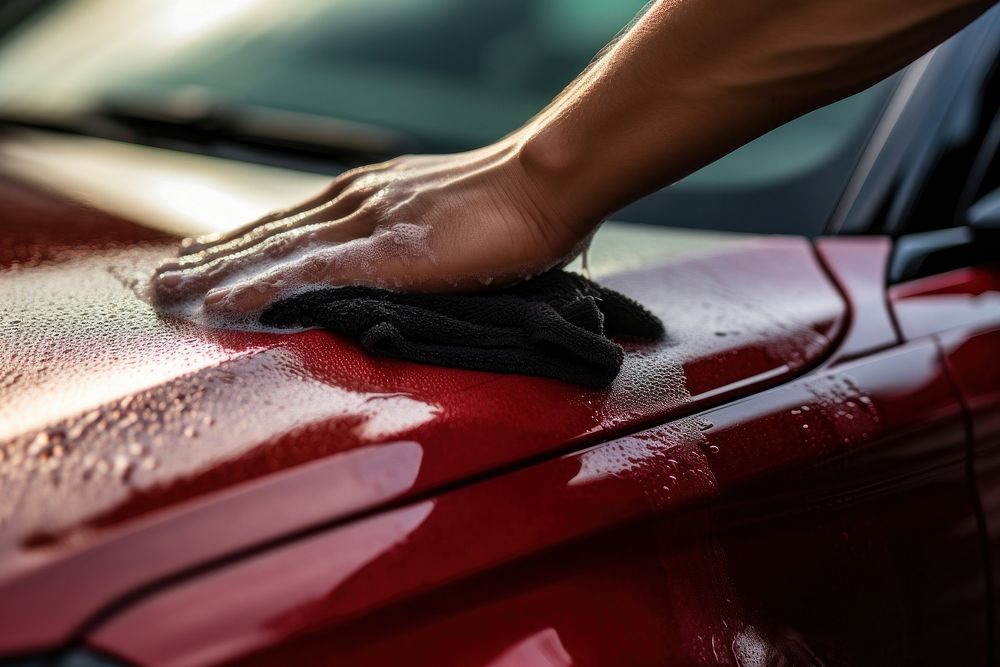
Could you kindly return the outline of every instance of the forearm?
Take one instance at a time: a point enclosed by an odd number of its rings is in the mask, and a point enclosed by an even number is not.
[[[448,292],[509,284],[559,265],[576,250],[600,221],[622,205],[685,175],[785,121],[869,85],[922,54],[993,4],[984,0],[659,0],[556,100],[521,129],[480,150],[442,156],[409,156],[341,174],[321,196],[239,232],[190,244],[181,258],[165,262],[158,270],[154,289],[160,304],[191,304],[196,312],[248,314],[304,285],[372,285],[412,291]]]
[[[567,216],[590,226],[626,203],[674,181],[790,119],[870,85],[913,60],[975,18],[993,3],[980,0],[869,0],[863,3],[838,0],[661,0],[655,3],[605,54],[544,111],[515,135],[526,170],[565,201],[560,205]]]

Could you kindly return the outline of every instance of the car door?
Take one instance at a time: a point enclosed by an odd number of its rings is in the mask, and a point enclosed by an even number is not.
[[[979,495],[985,536],[984,553],[991,566],[989,573],[994,611],[998,600],[997,574],[1000,563],[1000,449],[1000,309],[1000,264],[995,262],[969,266],[900,285],[893,292],[893,302],[901,327],[912,336],[932,337],[939,341],[951,377],[961,393],[971,447],[969,455],[974,467],[974,479]],[[998,629],[995,612],[991,610],[992,635],[996,638]]]
[[[979,495],[985,535],[984,554],[992,565],[990,576],[995,610],[998,591],[996,580],[1000,555],[1000,459],[997,454],[1000,443],[1000,219],[998,201],[996,161],[999,122],[994,120],[976,155],[956,217],[960,224],[941,230],[903,235],[895,269],[896,284],[891,291],[892,306],[902,334],[908,339],[936,340],[941,347],[950,376],[961,394],[970,442],[970,458]],[[998,629],[994,611],[992,618],[994,638]]]

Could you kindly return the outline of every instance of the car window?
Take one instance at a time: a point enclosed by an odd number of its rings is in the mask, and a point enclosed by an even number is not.
[[[230,102],[334,117],[386,127],[413,137],[430,151],[471,148],[501,137],[535,114],[619,32],[646,3],[642,0],[595,2],[565,0],[299,0],[293,3],[253,0],[68,0],[58,3],[12,35],[0,51],[0,106],[56,114],[79,114],[111,96],[127,93],[159,94],[194,85]],[[617,217],[629,221],[692,227],[815,234],[822,229],[891,86],[890,82],[796,120],[665,190],[622,211]]]

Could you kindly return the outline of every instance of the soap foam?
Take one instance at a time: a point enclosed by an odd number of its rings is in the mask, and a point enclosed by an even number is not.
[[[234,271],[212,286],[211,290],[232,290],[207,309],[203,302],[205,294],[199,293],[177,303],[159,305],[160,312],[187,319],[208,327],[271,332],[275,329],[262,326],[258,321],[261,310],[270,303],[318,289],[342,286],[329,282],[332,277],[345,274],[358,277],[349,284],[361,284],[389,290],[404,291],[412,285],[408,272],[396,270],[386,276],[379,270],[389,262],[398,262],[404,269],[418,259],[425,259],[436,265],[438,260],[431,248],[430,238],[433,231],[429,226],[406,222],[378,224],[369,235],[336,244],[322,238],[320,224],[305,232],[305,242],[290,252],[286,251],[290,242],[287,238],[274,237],[258,245],[218,261],[229,270],[235,264],[246,264],[246,269]],[[523,282],[554,268],[564,268],[576,257],[583,255],[582,273],[589,278],[588,253],[596,229],[575,245],[566,256],[540,266],[534,262],[510,268],[504,275],[517,277],[511,282]],[[251,312],[239,313],[225,306],[238,298],[252,298],[255,289],[260,291],[261,307]],[[498,287],[496,272],[484,272],[462,277],[474,279],[485,288]],[[446,281],[454,288],[462,283],[457,276],[445,276]],[[293,277],[287,274],[294,269]]]
[[[426,257],[433,263],[437,261],[429,245],[430,228],[412,223],[399,222],[380,225],[368,236],[336,244],[321,240],[317,231],[309,232],[308,242],[302,247],[284,256],[276,257],[277,249],[285,244],[280,239],[272,240],[265,249],[256,247],[222,261],[239,262],[266,258],[265,262],[255,261],[245,270],[235,271],[213,286],[211,290],[228,289],[236,291],[252,290],[257,285],[273,294],[266,304],[320,288],[338,287],[326,281],[331,274],[348,273],[363,277],[351,284],[363,284],[386,289],[406,289],[407,283],[402,275],[388,281],[377,276],[379,267],[389,260],[400,260],[405,265],[417,258]],[[228,313],[224,305],[233,297],[224,297],[218,307],[207,309],[203,302],[205,293],[199,293],[179,302],[156,305],[161,313],[186,319],[208,327],[286,333],[294,330],[265,327],[258,322],[261,309],[246,313]],[[286,277],[288,270],[294,267],[296,274],[295,278]],[[146,295],[152,300],[152,290]]]

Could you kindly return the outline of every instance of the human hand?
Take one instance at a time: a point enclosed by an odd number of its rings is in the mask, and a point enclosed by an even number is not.
[[[368,285],[415,292],[465,291],[513,282],[544,271],[571,258],[584,243],[595,223],[582,220],[546,185],[528,175],[512,143],[500,143],[475,151],[443,156],[407,156],[346,172],[335,179],[326,192],[294,208],[270,215],[230,233],[185,241],[178,258],[164,262],[156,271],[153,287],[159,304],[200,302],[208,313],[244,314],[260,310],[276,299],[307,286]]]

